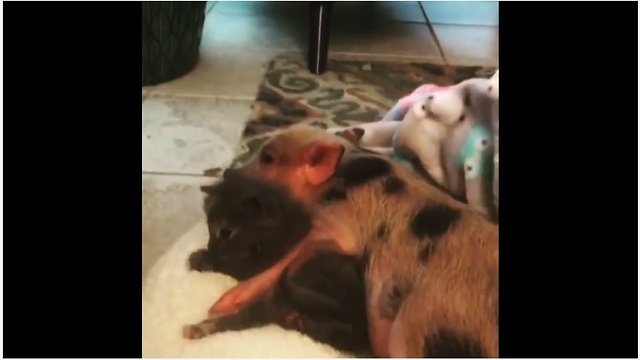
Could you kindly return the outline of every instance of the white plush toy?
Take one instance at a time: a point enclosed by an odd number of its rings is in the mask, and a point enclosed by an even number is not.
[[[467,95],[471,88],[480,84],[487,84],[488,80],[484,79],[474,78],[449,87],[440,87],[434,86],[431,91],[423,93],[423,100],[414,102],[405,116],[393,137],[392,143],[395,153],[402,158],[417,157],[424,168],[438,183],[445,185],[445,178],[441,155],[441,144],[453,128],[464,121]]]
[[[395,108],[406,111],[395,111],[396,114],[404,113],[402,121],[384,120],[374,123],[362,124],[340,129],[329,129],[329,131],[340,135],[361,146],[379,153],[392,156],[396,160],[411,163],[410,159],[417,158],[423,167],[438,183],[445,185],[445,171],[443,167],[441,156],[441,142],[448,137],[451,131],[464,121],[466,114],[467,101],[471,94],[482,90],[487,91],[494,88],[492,80],[479,78],[472,78],[455,85],[444,87],[432,84],[426,84],[422,86],[409,96],[400,100]]]

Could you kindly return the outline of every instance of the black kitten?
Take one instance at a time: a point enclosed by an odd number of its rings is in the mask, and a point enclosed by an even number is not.
[[[366,356],[370,353],[365,304],[364,281],[360,259],[348,255],[326,252],[316,255],[293,272],[288,271],[283,274],[273,292],[257,303],[235,314],[208,319],[194,325],[188,325],[183,330],[184,337],[191,339],[200,338],[217,332],[242,329],[274,323],[286,328],[298,330],[316,340],[330,345],[340,350],[352,352]],[[220,272],[241,280],[254,276],[272,265],[283,256],[311,230],[311,217],[304,206],[291,197],[286,189],[275,184],[247,177],[228,169],[222,182],[201,188],[207,195],[205,202],[205,210],[209,227],[210,237],[207,249],[198,250],[189,256],[189,266],[191,270]]]
[[[272,183],[244,176],[234,171],[226,170],[222,181],[210,186],[200,188],[206,193],[205,206],[209,231],[209,239],[207,250],[201,250],[191,255],[189,261],[190,268],[199,271],[214,271],[224,273],[242,281],[265,270],[280,259],[311,230],[311,216],[302,204],[292,199],[286,188]]]

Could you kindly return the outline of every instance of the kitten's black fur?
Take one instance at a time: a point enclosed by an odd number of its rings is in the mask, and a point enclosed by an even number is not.
[[[292,199],[286,188],[264,181],[247,177],[232,170],[226,170],[222,181],[213,185],[200,187],[206,194],[204,205],[210,235],[206,251],[202,250],[193,254],[189,258],[190,268],[200,271],[214,271],[223,273],[242,281],[265,270],[280,259],[311,230],[311,216],[302,204]]]
[[[317,341],[328,344],[340,350],[352,352],[362,356],[371,355],[366,316],[364,282],[361,259],[351,256],[323,251],[302,265],[294,272],[287,271],[280,279],[274,291],[261,301],[236,314],[206,320],[190,327],[203,337],[211,333],[229,330],[238,330],[274,322],[286,328],[296,329]],[[302,204],[292,199],[286,188],[264,181],[244,176],[232,170],[226,170],[223,181],[201,188],[206,193],[205,206],[210,236],[208,247],[192,253],[189,259],[189,266],[192,270],[221,272],[240,280],[244,280],[263,271],[283,256],[311,230],[311,217]]]
[[[296,328],[318,341],[332,345],[334,348],[354,353],[359,356],[372,357],[369,339],[367,317],[365,304],[364,269],[361,259],[348,255],[329,252],[323,252],[315,256],[299,268],[295,273],[287,274],[281,278],[280,286],[276,287],[275,298],[282,297],[281,303],[290,304],[300,316]]]

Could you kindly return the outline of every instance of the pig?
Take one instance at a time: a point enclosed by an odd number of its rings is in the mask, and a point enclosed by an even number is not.
[[[405,167],[377,154],[360,151],[347,140],[312,127],[299,125],[284,130],[265,144],[251,161],[235,171],[285,186],[312,214],[312,229],[301,242],[268,269],[229,290],[210,309],[211,314],[226,314],[244,311],[275,287],[281,274],[300,267],[317,253],[328,250],[353,256],[361,256],[365,264],[364,278],[369,336],[374,355],[378,357],[498,357],[498,226],[470,206],[460,202]]]
[[[365,265],[364,277],[369,337],[374,355],[378,357],[498,357],[498,227],[469,205],[460,202],[423,179],[410,169],[383,156],[361,151],[346,139],[309,126],[297,125],[284,130],[265,144],[251,161],[236,171],[286,187],[312,214],[312,228],[302,241],[266,270],[229,290],[210,309],[211,314],[226,314],[244,311],[272,290],[283,273],[300,267],[317,253],[327,250],[353,256],[361,256]]]

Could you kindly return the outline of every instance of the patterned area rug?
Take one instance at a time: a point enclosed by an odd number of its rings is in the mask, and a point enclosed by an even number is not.
[[[447,67],[443,65],[423,64],[410,64],[329,60],[329,72],[322,75],[314,75],[308,72],[305,61],[301,58],[290,56],[277,56],[268,65],[256,99],[252,106],[253,112],[244,130],[238,156],[232,162],[231,167],[240,166],[250,158],[256,150],[278,130],[294,124],[306,123],[323,128],[348,126],[359,123],[376,121],[393,106],[396,101],[424,83],[432,83],[440,85],[450,85],[472,77],[490,77],[495,72],[495,68],[471,67]],[[215,176],[222,170],[217,168],[205,171],[206,175]]]

